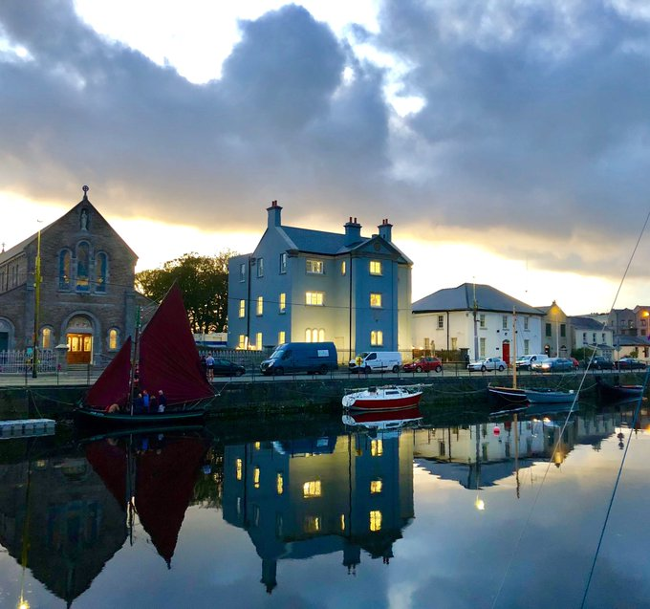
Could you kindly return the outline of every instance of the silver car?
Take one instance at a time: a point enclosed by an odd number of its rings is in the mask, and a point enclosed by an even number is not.
[[[467,365],[467,368],[470,372],[475,371],[480,371],[484,372],[490,370],[495,370],[502,371],[506,369],[507,365],[504,360],[498,357],[493,357],[484,359],[473,362]]]

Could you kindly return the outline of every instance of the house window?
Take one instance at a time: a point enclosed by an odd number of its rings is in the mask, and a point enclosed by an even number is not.
[[[59,289],[70,289],[71,264],[71,254],[69,250],[64,250],[60,252],[59,259]]]
[[[284,313],[286,312],[286,293],[280,293],[279,300],[279,313],[283,314]]]
[[[239,339],[238,348],[241,349],[246,349],[246,335],[242,335],[239,335]]]
[[[257,299],[256,311],[256,315],[258,316],[262,316],[263,314],[263,307],[264,309],[263,300],[263,296],[259,296]]]
[[[564,338],[565,336],[566,338],[566,324],[560,324],[560,336]]]
[[[76,291],[85,292],[89,291],[90,280],[89,276],[90,258],[90,245],[86,242],[80,242],[77,246],[77,262],[76,285]]]
[[[239,266],[239,280],[240,282],[244,282],[246,278],[246,263],[241,263]]]
[[[306,305],[313,306],[323,306],[324,298],[324,292],[306,292]]]
[[[371,510],[369,517],[369,527],[371,532],[377,532],[381,530],[382,524],[382,515],[381,511],[377,510]]]
[[[253,476],[253,485],[255,489],[259,489],[260,488],[260,484],[261,472],[259,467],[255,467],[254,469]]]
[[[340,523],[341,531],[345,531],[346,529],[346,525],[345,516],[346,515],[342,514],[340,516]]]
[[[444,329],[444,315],[438,315],[437,318],[437,328],[440,329]]]
[[[108,267],[108,257],[106,253],[102,252],[97,255],[96,260],[96,280],[95,291],[99,293],[106,293],[106,286]]]
[[[279,471],[276,476],[276,492],[279,496],[283,494],[283,474]]]
[[[257,263],[257,277],[260,278],[264,276],[264,259],[262,258],[258,258]]]
[[[506,315],[502,316],[502,328],[503,330],[507,330],[508,328],[508,317],[509,316]]]
[[[524,317],[523,321],[524,323],[524,330],[529,330],[529,317]]]
[[[605,333],[602,333],[602,341],[600,342],[605,343],[606,343]]]
[[[383,455],[383,443],[381,439],[372,439],[371,442],[371,457],[379,457]]]
[[[325,339],[325,333],[324,329],[311,328],[307,328],[305,334],[305,342],[323,342]]]
[[[303,524],[303,528],[305,533],[318,533],[321,529],[321,520],[319,516],[305,516]]]
[[[546,323],[545,326],[545,336],[547,337],[551,337],[552,335],[552,327],[551,323]]]
[[[239,304],[239,318],[243,318],[245,317],[246,305],[246,301],[242,299]]]
[[[286,332],[284,331],[279,331],[278,334],[278,345],[283,344],[286,342]]]
[[[262,338],[263,336],[261,332],[257,332],[259,333],[256,333],[256,348],[257,350],[261,350],[263,345],[263,341]]]
[[[279,263],[279,273],[281,274],[285,274],[287,270],[287,254],[286,252],[282,252],[281,254],[280,252]]]
[[[592,343],[595,345],[597,341],[596,338],[596,334],[595,331],[592,335]]]
[[[114,328],[109,331],[109,338],[108,342],[109,350],[117,350],[118,346],[118,339],[119,337],[118,330]]]
[[[371,275],[382,275],[382,263],[383,262],[374,260],[369,262],[369,271]]]
[[[382,492],[382,482],[381,478],[376,480],[372,480],[370,483],[370,493],[373,494],[377,494]]]
[[[306,261],[306,272],[310,274],[324,274],[324,262],[320,260],[308,259]]]
[[[479,327],[485,329],[486,327],[486,315],[484,314],[480,314],[479,317]]]
[[[371,331],[371,345],[374,346],[382,346],[383,344],[383,332],[379,330],[375,331]]]
[[[451,349],[455,351],[456,350],[458,349],[457,342],[458,344],[458,340],[457,337],[452,337],[451,340]]]
[[[346,275],[346,262],[344,259],[341,263],[341,275]]]
[[[526,355],[530,354],[530,340],[528,339],[524,339],[524,355]]]
[[[486,356],[486,338],[480,338],[479,341],[479,357],[481,358],[485,358]]]
[[[321,480],[317,480],[315,481],[308,481],[303,484],[303,497],[306,498],[320,497],[322,494]]]
[[[52,330],[48,327],[46,327],[41,330],[41,349],[50,349],[51,347]]]
[[[375,308],[380,308],[382,305],[382,294],[378,293],[371,293],[370,296],[370,307]]]
[[[235,462],[236,470],[236,480],[237,480],[241,481],[243,476],[243,464],[242,459],[236,459],[236,464]]]

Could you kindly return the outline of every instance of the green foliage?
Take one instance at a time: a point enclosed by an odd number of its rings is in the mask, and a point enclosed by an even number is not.
[[[195,253],[188,253],[176,259],[166,262],[161,269],[146,270],[136,274],[136,284],[139,291],[152,300],[160,301],[173,283],[177,282],[183,294],[184,301],[192,329],[194,333],[224,332],[227,328],[228,290],[228,260],[235,253],[226,251],[213,256],[201,256]]]

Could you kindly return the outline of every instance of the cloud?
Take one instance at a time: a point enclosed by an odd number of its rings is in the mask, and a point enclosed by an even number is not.
[[[644,219],[650,183],[650,102],[648,16],[622,2],[585,0],[525,2],[385,0],[377,34],[356,25],[349,27],[350,40],[342,40],[304,9],[293,4],[240,24],[241,39],[224,63],[220,79],[203,84],[190,83],[169,66],[160,67],[137,51],[102,37],[79,19],[70,0],[30,5],[14,0],[0,4],[0,33],[12,47],[24,47],[22,55],[0,51],[0,189],[42,199],[77,197],[81,183],[90,183],[92,200],[106,213],[143,216],[228,230],[263,229],[265,205],[274,198],[286,207],[284,221],[296,225],[308,220],[333,230],[353,214],[366,225],[397,216],[396,235],[463,234],[486,247],[537,262],[540,267],[619,276]],[[396,70],[401,74],[401,96],[423,99],[422,108],[402,118],[387,99],[387,83],[394,87]],[[393,59],[395,66],[370,64],[358,44]],[[594,256],[594,244],[606,242],[609,248]]]

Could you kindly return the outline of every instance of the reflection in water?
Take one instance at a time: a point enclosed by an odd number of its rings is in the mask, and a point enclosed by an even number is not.
[[[608,414],[572,415],[563,430],[564,413],[537,412],[530,416],[508,416],[455,426],[435,427],[422,421],[419,410],[400,420],[343,419],[339,427],[323,434],[311,433],[295,439],[245,437],[238,443],[206,442],[205,436],[188,434],[130,436],[105,438],[60,452],[39,448],[38,441],[14,441],[0,445],[0,541],[18,566],[27,564],[27,580],[32,577],[69,605],[83,593],[122,547],[129,551],[134,527],[141,527],[166,565],[171,565],[189,504],[201,505],[207,513],[245,531],[257,551],[261,583],[269,594],[278,586],[278,562],[338,554],[345,573],[364,575],[364,561],[378,559],[390,565],[396,546],[415,516],[413,463],[428,478],[448,482],[480,510],[490,515],[490,503],[484,492],[510,480],[518,490],[512,501],[520,497],[520,474],[526,472],[532,483],[534,463],[550,462],[562,468],[577,445],[589,445],[598,452],[603,441],[625,431],[626,414],[615,410]],[[644,430],[650,424],[646,415],[636,427]]]

